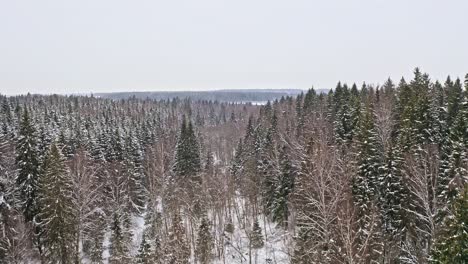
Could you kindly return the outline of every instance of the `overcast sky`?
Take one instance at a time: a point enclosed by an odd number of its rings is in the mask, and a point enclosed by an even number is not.
[[[327,88],[334,87],[339,80],[350,83],[355,82],[382,83],[389,75],[397,81],[401,76],[410,77],[413,68],[419,66],[434,79],[444,79],[448,75],[463,77],[468,71],[468,1],[464,0],[233,0],[126,0],[54,0],[0,0],[0,94],[35,93],[69,93],[166,90],[195,90],[249,88]]]

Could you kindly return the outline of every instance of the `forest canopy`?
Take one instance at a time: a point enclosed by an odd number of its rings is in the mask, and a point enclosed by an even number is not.
[[[329,92],[310,90],[266,99],[264,105],[240,103],[254,100],[253,94],[233,99],[224,94],[214,98],[204,98],[202,93],[184,98],[159,98],[119,95],[111,99],[95,96],[30,95],[0,96],[0,263],[353,263],[468,263],[468,74],[462,79],[449,77],[440,83],[416,68],[411,79],[387,80],[381,85],[339,83]]]

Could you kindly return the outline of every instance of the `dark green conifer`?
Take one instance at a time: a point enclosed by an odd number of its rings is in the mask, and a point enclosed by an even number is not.
[[[208,219],[206,215],[204,215],[201,220],[200,227],[199,225],[196,247],[196,252],[198,259],[201,264],[207,264],[211,262],[213,244],[213,240],[210,228],[210,224]]]
[[[37,195],[39,176],[39,155],[37,152],[37,141],[34,126],[30,118],[28,110],[25,109],[21,120],[18,140],[16,148],[17,157],[16,158],[16,163],[19,169],[16,181],[21,199],[21,207],[27,221],[32,221],[38,212]]]
[[[73,192],[72,181],[65,165],[63,156],[55,144],[52,144],[45,162],[44,173],[39,182],[39,203],[41,210],[39,216],[41,220],[39,224],[41,229],[44,247],[44,256],[50,263],[74,263],[77,256],[75,241],[76,232],[75,227],[75,210],[73,202]]]
[[[448,218],[447,219],[442,227],[443,229],[436,241],[436,242],[432,251],[431,263],[444,264],[461,264],[468,263],[468,226],[466,222],[468,218],[468,186],[465,185],[464,189],[455,200],[451,207],[452,217]]]
[[[252,229],[250,236],[250,241],[251,247],[256,249],[260,248],[264,246],[264,239],[262,234],[262,230],[259,224],[258,219],[255,219],[253,224]]]

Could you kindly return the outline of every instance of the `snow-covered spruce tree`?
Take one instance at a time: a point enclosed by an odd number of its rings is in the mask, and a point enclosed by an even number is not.
[[[5,135],[8,136],[12,136],[14,127],[14,118],[10,101],[6,96],[1,96],[0,94],[0,100],[1,104],[0,109],[0,117],[3,121],[0,127],[0,133]]]
[[[44,169],[44,173],[39,182],[39,204],[41,209],[39,215],[41,221],[39,225],[41,229],[44,248],[44,259],[50,263],[75,263],[78,256],[76,250],[75,205],[73,202],[73,189],[72,180],[68,172],[62,155],[55,143],[53,143],[46,158],[46,164]]]
[[[39,128],[38,132],[37,145],[37,150],[39,154],[39,163],[41,167],[44,162],[45,158],[48,151],[52,142],[52,133],[43,125]],[[43,168],[40,168],[40,173],[43,173]]]
[[[259,202],[263,195],[267,194],[261,191],[262,187],[269,179],[265,179],[264,173],[271,173],[267,170],[271,169],[267,165],[271,160],[267,157],[270,157],[265,146],[267,138],[265,129],[259,124],[254,128],[253,118],[250,118],[246,129],[246,133],[244,137],[242,151],[242,174],[239,174],[237,178],[238,182],[239,192],[249,200],[250,212],[254,215],[259,212]],[[267,199],[264,199],[265,204]],[[271,147],[270,150],[274,150]]]
[[[450,187],[447,194],[449,199],[456,197],[458,193],[468,181],[468,98],[465,99],[457,116],[450,130],[450,135],[451,153],[449,160],[451,172],[450,173]]]
[[[171,181],[175,184],[176,192],[178,191],[175,198],[180,201],[185,200],[184,203],[188,202],[191,212],[198,216],[201,212],[201,206],[202,202],[200,197],[202,184],[201,167],[200,146],[191,121],[186,122],[184,116],[182,123],[180,133],[177,139],[176,149],[174,161],[172,168],[172,177]]]
[[[106,148],[108,145],[108,140],[109,142],[107,135],[104,130],[99,131],[99,129],[97,135],[95,134],[91,134],[90,137],[90,142],[93,142],[92,143],[90,151],[92,156],[95,161],[106,161],[108,157],[106,153]]]
[[[304,94],[302,93],[296,97],[296,135],[297,137],[301,137],[303,133],[304,126],[304,122],[303,103]]]
[[[457,107],[457,116],[453,117],[449,131],[448,136],[446,136],[440,151],[440,164],[437,179],[436,192],[439,204],[438,221],[442,221],[448,214],[448,205],[453,199],[467,181],[468,175],[468,99],[462,95]]]
[[[381,245],[379,239],[380,234],[378,232],[380,228],[379,224],[378,213],[379,182],[383,179],[385,166],[384,165],[382,155],[382,149],[377,139],[374,123],[373,112],[372,107],[368,105],[363,109],[358,134],[358,170],[352,182],[352,190],[354,202],[357,209],[358,224],[359,232],[358,250],[363,260],[376,260],[381,250]]]
[[[445,87],[446,98],[447,98],[446,102],[447,116],[447,126],[450,127],[455,119],[458,115],[459,110],[460,110],[463,99],[463,90],[461,81],[457,78],[455,82],[452,82],[448,76],[444,89]]]
[[[404,183],[402,172],[402,163],[403,161],[402,154],[398,145],[395,145],[389,151],[387,157],[387,163],[384,177],[380,189],[381,194],[379,199],[382,215],[383,233],[384,237],[383,241],[384,245],[382,255],[385,261],[390,261],[398,258],[400,251],[400,243],[403,238],[404,222],[404,212],[406,197],[406,189]]]
[[[186,233],[179,212],[175,212],[172,220],[172,224],[169,233],[167,241],[165,242],[164,249],[165,263],[178,264],[185,264],[189,262],[190,252],[190,246],[186,239]]]
[[[262,234],[262,230],[259,224],[258,219],[255,219],[253,224],[251,232],[249,236],[250,242],[251,247],[255,249],[262,248],[264,245],[264,239]]]
[[[164,260],[162,255],[160,234],[162,225],[161,221],[161,217],[160,213],[156,211],[154,207],[149,207],[146,212],[145,219],[144,217],[145,224],[143,228],[143,233],[136,258],[134,263],[143,264],[147,264],[151,263],[158,264],[163,264]]]
[[[37,195],[39,176],[39,155],[37,151],[37,141],[34,126],[30,118],[28,110],[24,109],[20,125],[19,135],[16,150],[17,155],[16,159],[16,163],[18,167],[18,174],[16,180],[20,197],[20,204],[25,217],[26,221],[33,221],[38,212]]]
[[[428,74],[422,74],[417,67],[414,72],[414,78],[410,84],[414,92],[412,100],[412,114],[414,118],[414,123],[411,124],[412,130],[412,143],[419,144],[429,143],[433,141],[434,129],[434,121],[431,114],[431,103],[430,96],[431,86]]]
[[[450,140],[447,136],[443,141],[444,143],[441,147],[439,158],[439,162],[440,161],[437,175],[435,192],[438,202],[437,222],[442,222],[445,217],[446,217],[447,213],[449,196],[451,196],[449,192],[450,188],[450,182],[453,176],[454,169],[453,164],[451,164],[452,149],[453,145],[450,144]]]
[[[7,140],[7,134],[0,133],[0,263],[4,263],[13,262],[12,255],[12,245],[18,243],[15,239],[17,231],[15,230],[16,226],[15,218],[16,219],[14,208],[16,201],[14,193],[15,189],[14,176],[14,158],[10,140]]]
[[[266,135],[265,139],[259,152],[260,160],[258,167],[259,172],[262,174],[262,186],[261,190],[264,212],[267,214],[271,214],[272,206],[274,202],[275,193],[278,179],[278,168],[275,147],[273,139],[272,131],[270,129]]]
[[[308,235],[308,230],[303,229],[299,229],[299,233],[295,239],[295,244],[292,258],[291,259],[291,263],[294,264],[304,264],[313,263],[312,253],[311,255],[310,250],[310,249],[314,247],[310,247],[310,239]]]
[[[232,224],[232,219],[233,218],[229,217],[228,218],[226,221],[226,223],[224,227],[224,231],[232,235],[234,231],[235,228],[233,222]]]
[[[343,143],[349,142],[352,139],[353,129],[351,125],[352,121],[351,119],[351,115],[349,97],[349,90],[346,84],[342,86],[339,82],[333,94],[333,114],[334,118],[333,123],[336,142]]]
[[[201,222],[199,226],[198,231],[196,246],[196,253],[198,261],[202,264],[207,264],[211,262],[212,256],[213,242],[213,238],[211,232],[211,226],[209,222],[208,217],[205,215],[201,218]]]
[[[154,263],[151,245],[148,240],[147,237],[147,233],[145,229],[143,232],[142,240],[139,247],[138,253],[136,257],[135,263],[140,264],[147,264]]]
[[[131,243],[131,234],[127,228],[125,224],[128,216],[124,213],[114,212],[113,219],[111,225],[111,230],[110,247],[109,254],[110,252],[109,263],[111,264],[130,263],[131,259],[130,252],[129,248]]]
[[[397,113],[399,120],[399,140],[403,151],[408,151],[413,145],[429,143],[437,131],[433,131],[438,127],[432,125],[436,122],[431,114],[430,85],[430,81],[427,74],[422,74],[420,70],[417,67],[414,71],[414,78],[408,85],[403,81],[399,84],[398,103],[398,109]]]
[[[448,130],[447,122],[446,101],[445,94],[443,86],[437,81],[431,86],[430,95],[430,99],[431,105],[430,112],[432,124],[432,132],[431,139],[433,143],[437,143],[441,149],[446,143],[446,141]]]
[[[206,153],[206,156],[203,170],[206,174],[210,175],[213,175],[215,168],[213,152],[212,153],[211,149],[208,149]]]
[[[303,111],[303,115],[306,116],[311,114],[316,103],[317,95],[317,94],[313,87],[309,89],[308,90],[304,96]]]
[[[241,182],[241,175],[243,174],[244,164],[243,142],[243,141],[240,138],[236,148],[235,149],[235,154],[233,160],[231,161],[231,165],[229,169],[230,173],[234,179],[235,183],[239,186]]]
[[[86,238],[82,241],[83,243],[83,250],[86,254],[91,262],[94,263],[99,264],[103,263],[103,252],[104,248],[103,244],[106,227],[106,220],[103,214],[98,214],[93,216],[94,218],[90,226],[90,230],[92,230],[94,236]]]
[[[62,129],[61,131],[60,129],[59,135],[57,141],[57,145],[59,149],[60,147],[62,154],[63,152],[64,157],[69,158],[73,156],[74,151],[70,137],[70,133],[69,129]]]
[[[451,206],[451,217],[447,218],[443,226],[443,229],[436,241],[431,254],[431,263],[442,264],[459,264],[468,263],[468,226],[466,222],[468,218],[468,185],[465,185],[464,190],[459,193]]]
[[[137,139],[131,132],[126,141],[126,154],[125,161],[127,169],[129,176],[129,195],[132,212],[135,213],[140,214],[144,208],[145,202],[145,194],[143,165],[143,156],[142,149]]]
[[[278,177],[277,184],[274,192],[271,213],[272,211],[272,219],[286,227],[287,227],[288,223],[289,209],[288,210],[289,197],[290,193],[293,191],[294,185],[294,173],[291,161],[289,155],[288,155],[286,146],[283,146],[280,151],[279,158],[280,173]]]
[[[175,157],[174,165],[172,170],[176,175],[185,179],[189,179],[199,183],[199,178],[197,175],[201,168],[201,162],[200,157],[199,146],[192,123],[189,119],[188,123],[183,117],[182,123],[179,135],[177,141]]]
[[[110,138],[110,145],[107,147],[110,148],[106,158],[107,161],[122,162],[124,161],[125,149],[124,141],[122,137],[122,133],[120,128],[115,128],[114,132]]]
[[[462,105],[462,108],[452,124],[448,137],[441,149],[439,171],[437,177],[437,181],[436,192],[439,204],[441,208],[438,216],[440,220],[446,216],[447,212],[447,203],[455,197],[461,186],[467,182],[468,172],[468,133],[466,132],[468,129],[468,105]]]

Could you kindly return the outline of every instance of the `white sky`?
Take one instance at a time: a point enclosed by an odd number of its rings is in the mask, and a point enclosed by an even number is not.
[[[468,1],[464,0],[233,0],[123,0],[0,0],[0,94],[35,93],[68,93],[165,90],[204,90],[215,89],[260,88],[333,88],[339,80],[350,83],[355,82],[381,83],[390,75],[396,82],[402,75],[410,77],[413,67],[419,66],[434,79],[444,79],[448,75],[463,77],[468,71]]]

